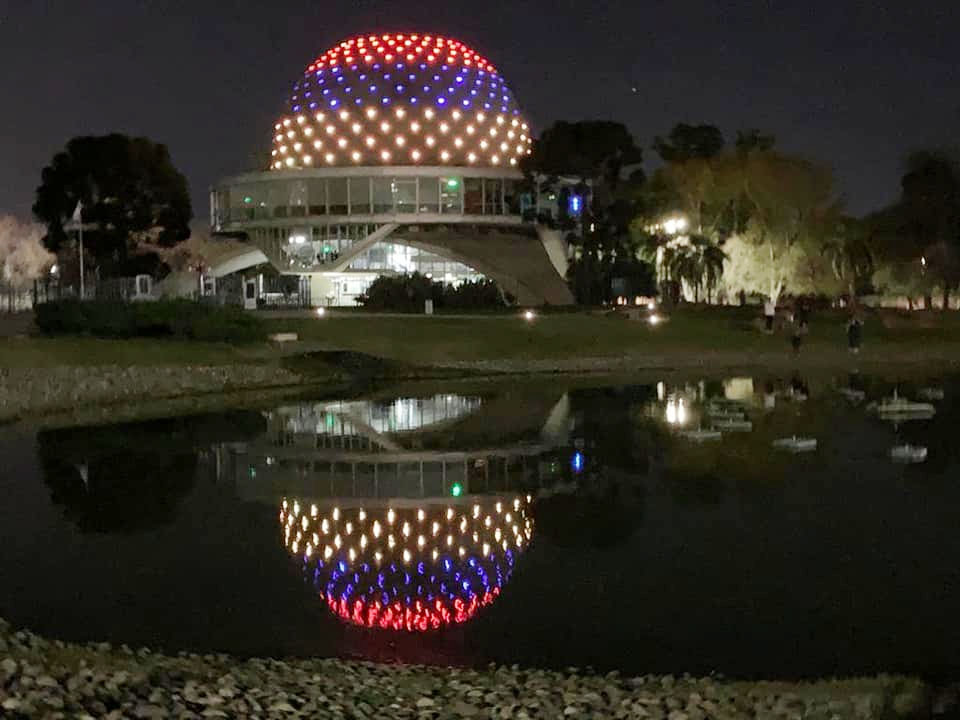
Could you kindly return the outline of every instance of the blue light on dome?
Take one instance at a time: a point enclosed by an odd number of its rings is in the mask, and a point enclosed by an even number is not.
[[[439,97],[437,100],[437,104],[442,105],[443,105],[446,103],[446,99],[442,97]]]

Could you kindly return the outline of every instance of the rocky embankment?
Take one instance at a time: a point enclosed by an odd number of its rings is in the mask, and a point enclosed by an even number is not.
[[[634,718],[650,720],[692,720],[748,718],[827,720],[844,718],[883,719],[930,717],[929,689],[919,681],[895,677],[804,684],[725,682],[718,679],[663,676],[628,678],[613,674],[603,675],[496,668],[478,671],[460,669],[378,665],[334,660],[242,660],[222,655],[166,655],[104,644],[83,646],[45,640],[25,631],[15,632],[0,619],[0,716],[7,718],[159,719],[164,718],[431,718],[508,718],[529,719]]]
[[[15,418],[26,413],[46,413],[67,410],[88,405],[103,405],[149,399],[153,400],[211,393],[221,393],[242,390],[292,386],[301,383],[300,375],[273,366],[248,364],[250,365],[133,367],[109,366],[63,366],[44,368],[0,368],[0,420]]]

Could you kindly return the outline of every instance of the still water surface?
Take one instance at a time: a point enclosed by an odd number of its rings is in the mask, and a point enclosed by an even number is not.
[[[321,655],[441,663],[497,662],[649,672],[720,672],[732,676],[803,676],[901,671],[942,677],[960,672],[960,398],[958,377],[899,384],[901,394],[915,399],[925,386],[944,390],[933,417],[892,422],[867,407],[894,389],[891,380],[847,376],[820,379],[754,378],[590,387],[535,383],[439,387],[393,396],[326,399],[132,424],[34,431],[20,426],[0,430],[0,615],[19,625],[61,638],[264,655]],[[818,438],[817,451],[797,455],[772,449],[773,440],[795,435]],[[895,464],[889,449],[904,442],[928,447],[924,463]],[[696,442],[684,432],[721,426],[734,419],[719,439]]]

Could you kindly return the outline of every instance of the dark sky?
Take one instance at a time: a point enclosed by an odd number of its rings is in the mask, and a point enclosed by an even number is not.
[[[0,0],[0,210],[27,217],[41,169],[70,136],[118,131],[143,135],[168,144],[176,164],[188,176],[198,217],[208,214],[207,186],[222,176],[247,169],[255,152],[269,148],[271,128],[294,81],[314,56],[345,37],[373,30],[434,32],[456,37],[486,54],[505,76],[538,132],[556,119],[606,118],[626,122],[644,147],[678,121],[716,123],[731,137],[737,128],[756,127],[776,134],[783,148],[804,153],[832,166],[852,212],[865,212],[895,197],[904,152],[919,146],[957,144],[960,137],[960,12],[950,0],[847,1],[571,0],[510,0],[503,2],[339,0],[191,0],[92,0],[86,1]]]

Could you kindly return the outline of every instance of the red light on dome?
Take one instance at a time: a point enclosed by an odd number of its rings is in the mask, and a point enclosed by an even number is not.
[[[422,632],[443,627],[455,623],[460,624],[466,622],[475,616],[479,609],[489,605],[496,600],[500,593],[500,588],[495,586],[482,596],[474,595],[466,602],[458,597],[449,605],[438,599],[431,604],[418,600],[408,606],[398,601],[386,606],[377,601],[368,604],[359,598],[350,604],[344,599],[337,599],[331,596],[326,597],[327,605],[333,613],[347,622],[364,627]]]

